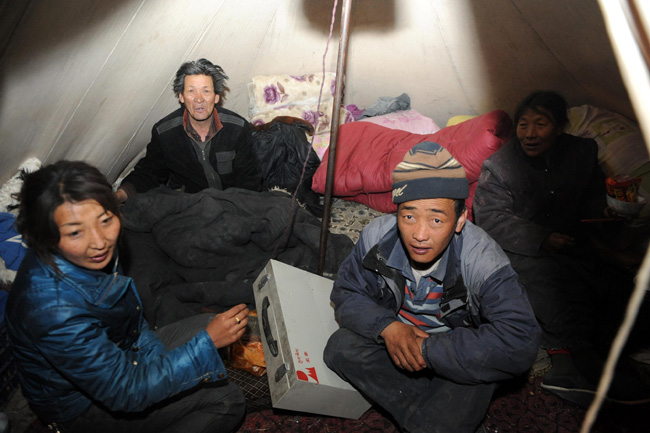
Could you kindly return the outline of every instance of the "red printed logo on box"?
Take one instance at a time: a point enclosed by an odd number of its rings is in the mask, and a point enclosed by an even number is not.
[[[310,378],[317,383],[319,383],[319,382],[315,369],[315,367],[306,368],[307,372],[306,374],[304,371],[298,370],[296,373],[297,378],[300,380],[309,382]]]

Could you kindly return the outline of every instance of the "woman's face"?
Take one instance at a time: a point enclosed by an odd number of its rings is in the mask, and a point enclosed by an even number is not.
[[[538,157],[547,154],[552,148],[557,138],[563,131],[563,127],[555,125],[550,116],[541,112],[528,109],[521,116],[516,127],[516,132],[522,148],[525,153],[530,157]]]
[[[59,229],[60,237],[58,248],[65,259],[81,267],[93,270],[102,270],[109,262],[113,256],[121,225],[118,217],[102,207],[96,200],[91,199],[74,203],[66,202],[57,207],[54,213],[54,220]]]

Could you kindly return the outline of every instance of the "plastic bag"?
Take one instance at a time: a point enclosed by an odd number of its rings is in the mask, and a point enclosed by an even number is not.
[[[247,371],[257,377],[263,376],[266,372],[266,366],[260,332],[259,330],[257,312],[254,310],[249,313],[247,327],[241,339],[229,346],[228,351],[228,362],[231,367]]]
[[[607,193],[609,196],[625,202],[636,203],[639,189],[641,181],[641,177],[633,178],[627,175],[620,175],[622,176],[608,177],[606,180]]]

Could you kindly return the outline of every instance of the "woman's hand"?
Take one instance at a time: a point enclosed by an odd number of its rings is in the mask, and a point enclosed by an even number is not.
[[[206,329],[217,349],[228,346],[241,338],[247,327],[249,310],[245,304],[239,304],[229,310],[214,317],[208,325]]]

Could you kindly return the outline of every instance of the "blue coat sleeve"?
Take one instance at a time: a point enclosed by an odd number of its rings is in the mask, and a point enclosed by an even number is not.
[[[122,350],[108,337],[100,321],[87,315],[84,309],[70,305],[40,310],[38,319],[27,317],[34,324],[30,328],[32,342],[38,346],[42,355],[55,367],[57,371],[94,400],[101,402],[113,411],[141,411],[155,403],[191,388],[203,381],[209,382],[225,377],[226,371],[218,352],[206,331],[202,331],[187,343],[171,351],[167,351],[155,334],[145,326],[136,344],[138,350]]]

